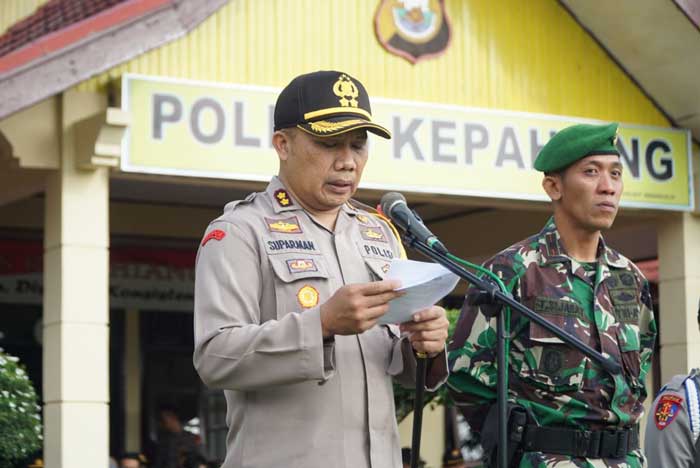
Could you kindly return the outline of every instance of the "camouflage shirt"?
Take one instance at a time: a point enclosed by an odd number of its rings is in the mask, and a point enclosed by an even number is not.
[[[638,268],[629,260],[606,246],[602,238],[599,243],[597,261],[592,265],[582,264],[566,254],[552,217],[541,232],[504,250],[484,264],[498,275],[515,298],[534,311],[622,366],[624,374],[612,376],[578,350],[565,344],[546,330],[513,310],[510,321],[509,380],[509,398],[525,406],[538,424],[544,426],[561,425],[592,429],[632,426],[638,422],[643,413],[642,403],[646,396],[644,381],[650,366],[656,330],[648,282]],[[451,372],[447,385],[472,426],[479,431],[488,406],[494,402],[496,383],[496,318],[481,306],[468,306],[466,301],[450,349],[449,361]],[[592,466],[588,460],[538,453],[526,453],[520,467]],[[641,451],[629,454],[627,460],[605,461],[605,466],[625,467],[646,465]],[[470,288],[468,295],[477,292]]]

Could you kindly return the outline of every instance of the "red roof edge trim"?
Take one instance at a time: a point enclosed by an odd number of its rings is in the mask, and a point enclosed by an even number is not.
[[[102,12],[42,37],[31,43],[0,58],[0,75],[28,64],[46,55],[54,53],[81,41],[92,34],[98,33],[128,22],[160,9],[172,3],[174,0],[130,0]]]

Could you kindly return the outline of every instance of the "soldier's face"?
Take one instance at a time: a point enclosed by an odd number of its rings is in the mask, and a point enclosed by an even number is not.
[[[623,190],[622,169],[619,156],[615,155],[594,155],[581,159],[567,168],[562,174],[556,175],[552,191],[548,190],[550,197],[557,202],[557,209],[560,215],[565,217],[572,225],[588,232],[599,231],[611,227],[618,211],[620,198]]]
[[[357,189],[368,155],[366,130],[360,129],[330,137],[316,137],[295,129],[274,133],[273,142],[280,159],[280,177],[287,188],[300,203],[305,208],[313,212],[327,212],[336,210],[351,198]]]

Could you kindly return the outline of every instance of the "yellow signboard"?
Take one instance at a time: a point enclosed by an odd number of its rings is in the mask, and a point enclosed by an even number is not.
[[[390,129],[393,135],[391,140],[370,138],[370,159],[365,169],[361,187],[378,189],[515,199],[546,200],[540,184],[542,175],[532,169],[534,158],[551,135],[569,124],[592,121],[560,116],[470,108],[449,105],[384,99],[372,99],[373,119]],[[277,173],[278,159],[271,145],[274,105],[279,89],[262,87],[210,83],[131,75],[124,75],[122,104],[132,117],[124,145],[121,170],[134,172],[265,181]],[[690,134],[687,130],[621,124],[618,145],[623,163],[625,188],[622,206],[675,210],[693,210]]]

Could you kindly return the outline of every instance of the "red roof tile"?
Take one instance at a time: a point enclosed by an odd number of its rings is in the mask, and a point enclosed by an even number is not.
[[[31,43],[44,36],[95,15],[127,0],[51,0],[36,10],[36,12],[11,26],[0,38],[0,57]]]

